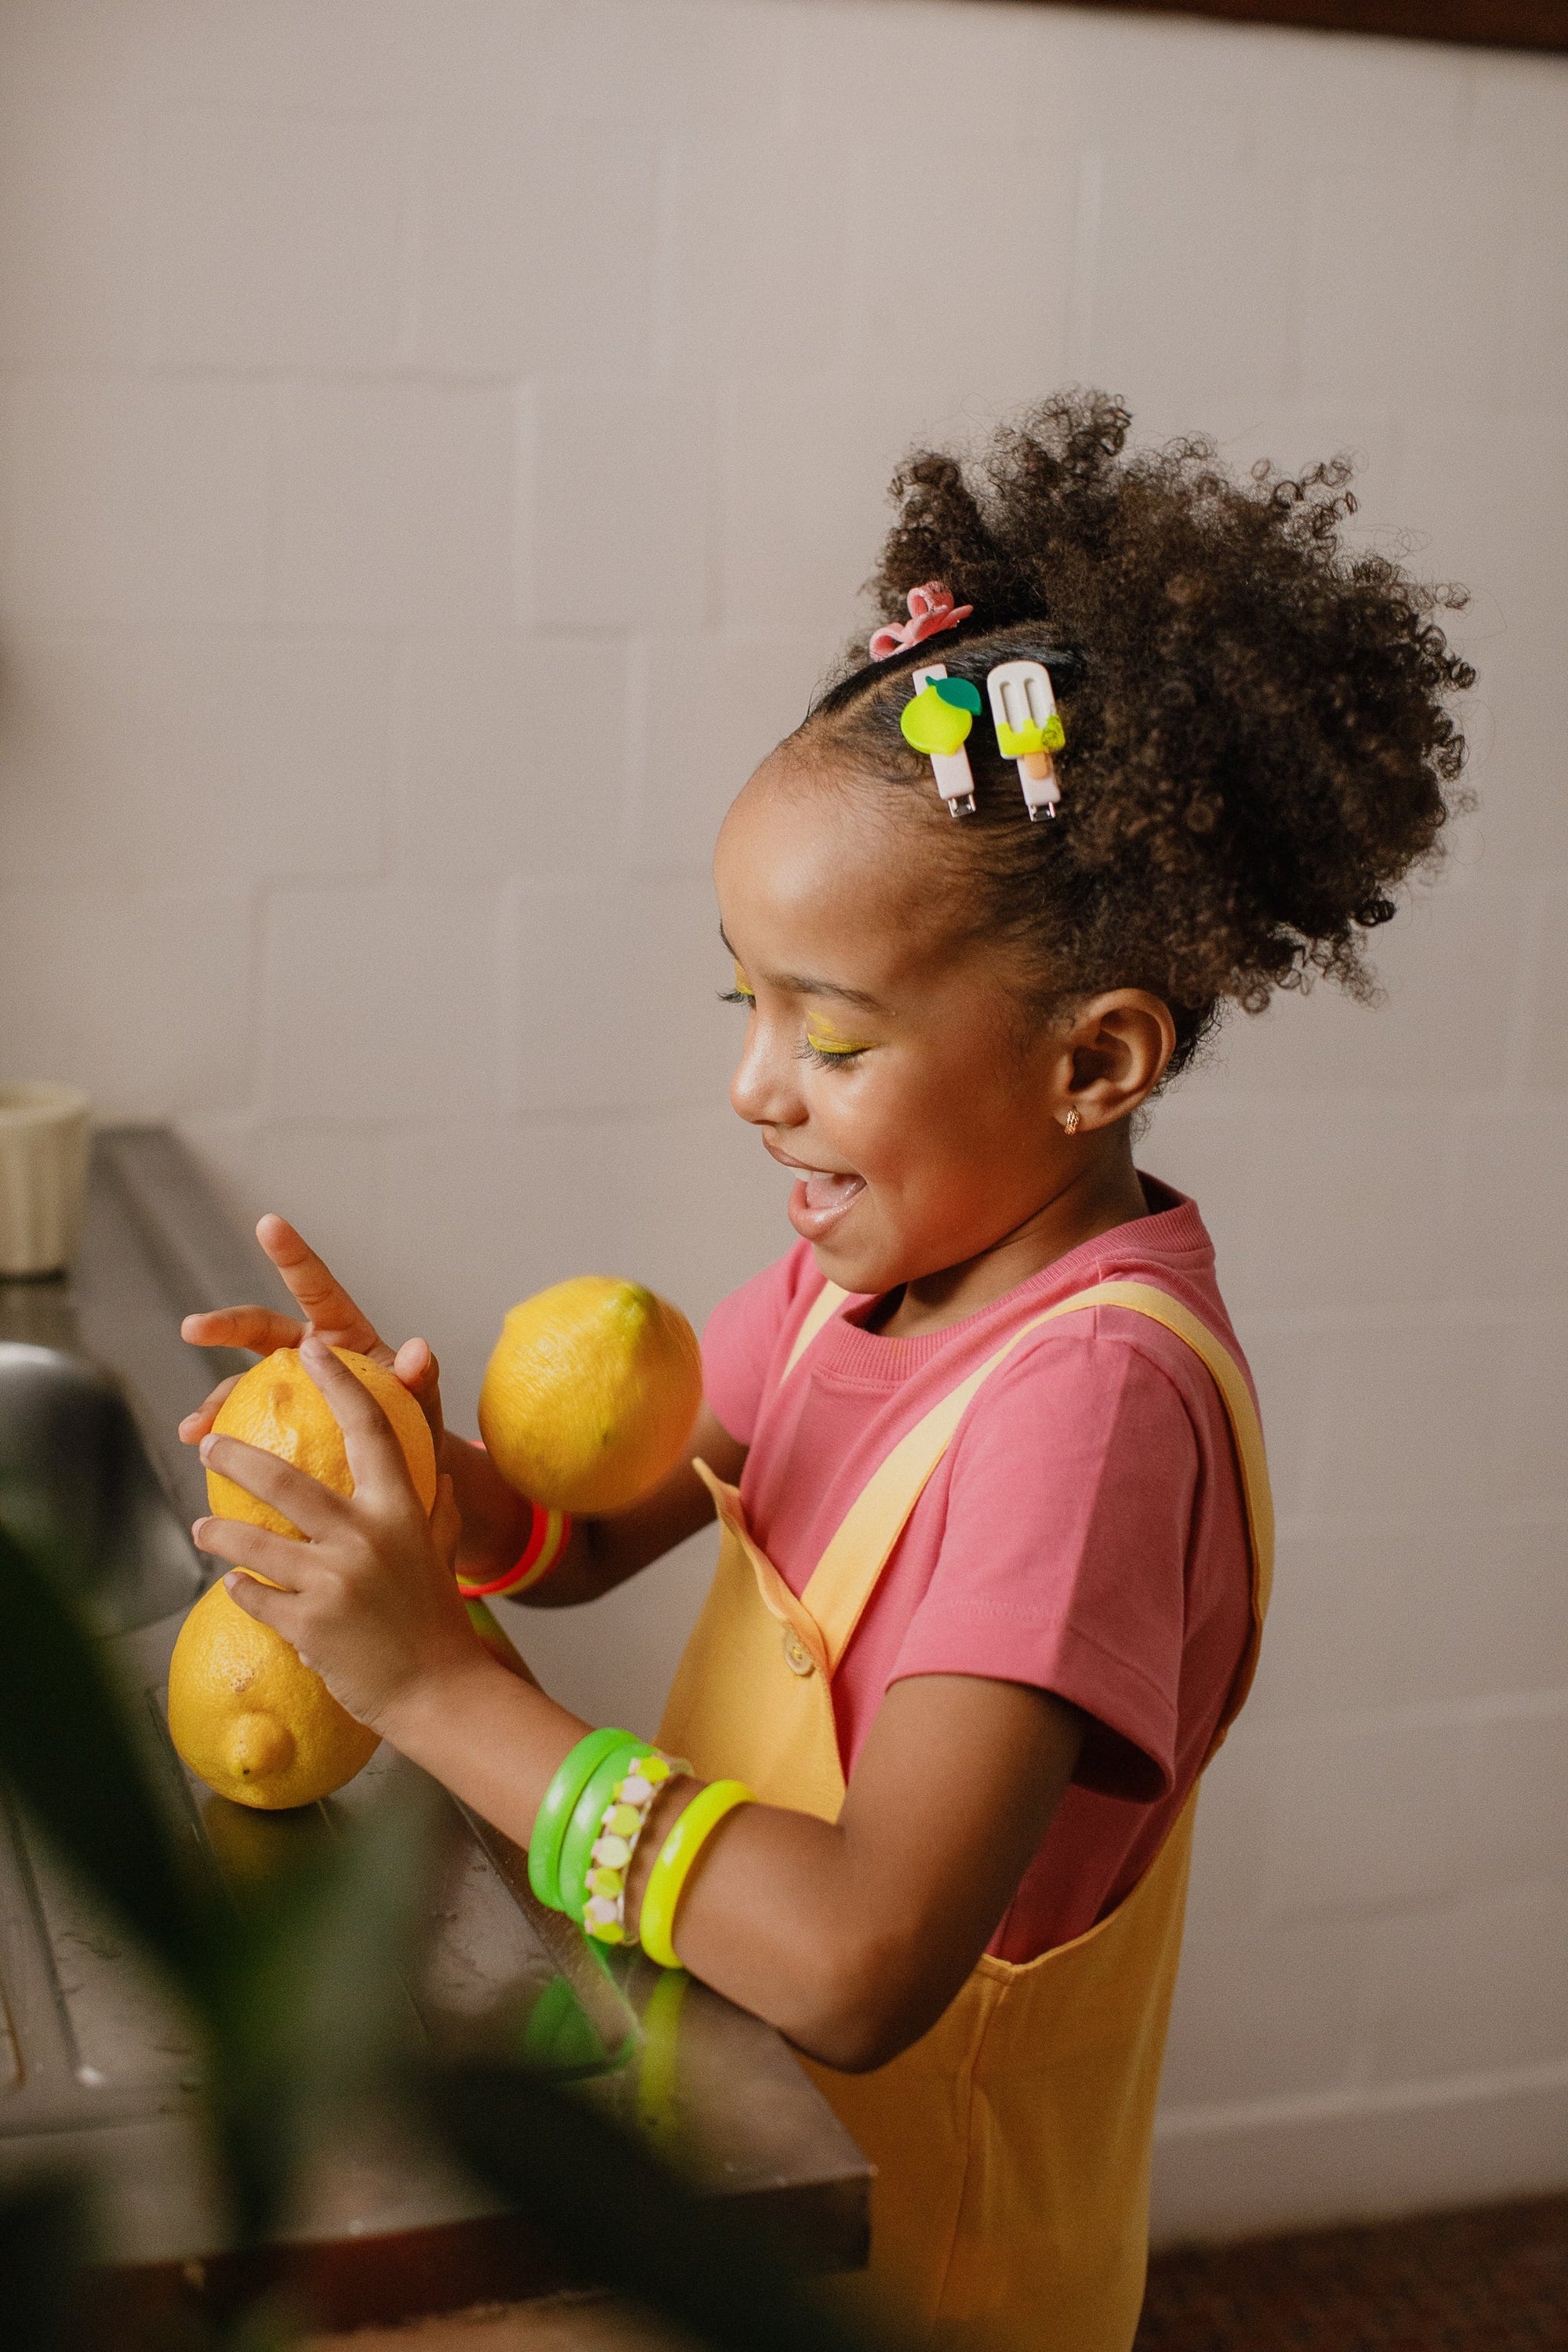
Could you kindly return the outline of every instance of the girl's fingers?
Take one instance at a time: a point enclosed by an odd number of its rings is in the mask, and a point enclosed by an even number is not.
[[[202,1441],[200,1451],[204,1465],[261,1501],[272,1505],[308,1538],[325,1536],[341,1523],[345,1502],[319,1482],[272,1454],[232,1436],[210,1435]]]
[[[248,1523],[206,1517],[193,1523],[192,1537],[198,1550],[251,1571],[285,1591],[298,1592],[302,1574],[309,1574],[310,1554],[306,1545]]]
[[[187,1343],[201,1347],[227,1347],[247,1349],[263,1356],[281,1348],[297,1346],[306,1328],[300,1321],[259,1306],[243,1305],[223,1309],[187,1315],[181,1320],[181,1336]]]
[[[289,1616],[289,1597],[258,1582],[250,1575],[237,1571],[223,1577],[223,1584],[229,1596],[245,1613],[288,1637],[282,1620]]]
[[[458,1547],[461,1533],[461,1514],[456,1499],[454,1482],[449,1475],[443,1474],[438,1478],[436,1503],[431,1515],[431,1531],[438,1557],[448,1569],[454,1569]]]
[[[439,1365],[431,1348],[421,1337],[404,1341],[394,1359],[392,1370],[423,1411],[438,1452],[442,1443],[444,1431],[439,1389]]]
[[[337,1278],[285,1219],[268,1212],[257,1223],[257,1236],[308,1319],[310,1328],[331,1344],[344,1347],[390,1366],[394,1355]]]
[[[301,1362],[324,1396],[342,1430],[357,1498],[382,1496],[413,1496],[413,1488],[400,1444],[380,1404],[320,1339],[313,1337],[301,1345]]]
[[[201,1407],[183,1419],[178,1425],[178,1433],[183,1443],[195,1445],[210,1431],[221,1406],[242,1375],[236,1374],[218,1385],[207,1397]]]

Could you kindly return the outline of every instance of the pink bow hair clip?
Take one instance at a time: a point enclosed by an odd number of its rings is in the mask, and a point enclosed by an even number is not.
[[[880,661],[960,624],[973,613],[973,605],[954,606],[951,591],[941,581],[931,581],[909,592],[906,602],[910,617],[907,624],[888,625],[877,631],[868,641],[870,659]]]

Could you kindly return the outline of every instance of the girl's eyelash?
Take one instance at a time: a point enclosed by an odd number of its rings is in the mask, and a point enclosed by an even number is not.
[[[802,1057],[821,1067],[840,1068],[856,1063],[869,1048],[862,1046],[841,1048],[827,1048],[815,1043],[807,1038],[799,1048]]]
[[[829,1047],[816,1044],[808,1037],[803,1041],[798,1050],[802,1058],[824,1068],[843,1067],[858,1060],[868,1048],[864,1046]],[[755,1003],[754,994],[748,990],[734,988],[719,992],[719,1002],[752,1007]]]

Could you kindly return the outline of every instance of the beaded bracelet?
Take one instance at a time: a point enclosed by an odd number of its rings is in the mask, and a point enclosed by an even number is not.
[[[653,1866],[642,1903],[638,1934],[645,1952],[661,1967],[671,1969],[682,1966],[673,1946],[672,1936],[676,1909],[690,1873],[707,1840],[721,1820],[735,1808],[755,1801],[754,1792],[739,1780],[718,1780],[702,1789],[676,1821]]]
[[[612,1727],[592,1731],[571,1750],[554,1774],[539,1808],[528,1846],[529,1884],[536,1897],[552,1909],[563,1910],[559,1868],[563,1841],[584,1790],[605,1761],[613,1755],[629,1756],[642,1746],[631,1734]]]
[[[517,1560],[500,1575],[486,1581],[473,1581],[458,1573],[458,1588],[466,1601],[518,1595],[541,1580],[559,1560],[570,1538],[573,1524],[568,1513],[534,1503],[529,1540]]]
[[[615,1788],[633,1769],[637,1759],[650,1751],[641,1746],[609,1753],[584,1787],[562,1837],[557,1869],[561,1909],[581,1927],[593,1846],[600,1837],[605,1813],[611,1807]]]
[[[626,1941],[625,1914],[626,1885],[631,1864],[656,1799],[676,1769],[671,1760],[655,1751],[634,1759],[629,1769],[615,1787],[602,1816],[584,1876],[581,1924],[588,1935],[604,1943],[617,1944]]]

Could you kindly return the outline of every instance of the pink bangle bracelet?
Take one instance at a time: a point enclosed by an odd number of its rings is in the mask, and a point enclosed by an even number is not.
[[[533,1504],[530,1539],[516,1562],[499,1577],[480,1582],[458,1575],[458,1589],[466,1601],[519,1594],[542,1580],[558,1561],[570,1538],[573,1522],[568,1513]]]

